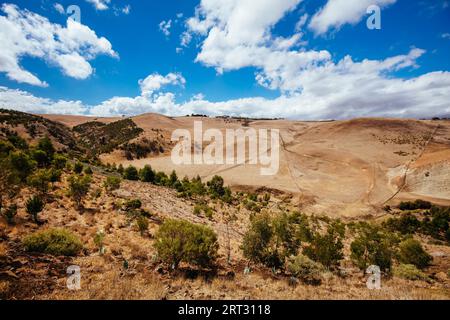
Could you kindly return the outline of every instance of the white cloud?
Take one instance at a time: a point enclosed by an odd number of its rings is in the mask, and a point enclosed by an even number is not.
[[[167,20],[169,21],[161,21],[159,25],[159,29],[166,37],[170,36],[170,29],[172,24],[172,20]]]
[[[109,9],[109,6],[108,6],[111,1],[112,0],[85,0],[90,3],[94,6],[96,10],[100,10],[101,11]]]
[[[93,70],[88,61],[93,59],[98,55],[104,54],[114,57],[118,56],[114,51],[110,42],[104,37],[97,37],[96,33],[88,27],[69,18],[66,27],[52,23],[46,18],[26,10],[22,10],[11,4],[5,4],[0,8],[6,15],[0,15],[0,38],[3,46],[0,52],[0,72],[5,72],[8,78],[15,81],[43,87],[47,86],[46,82],[41,80],[35,75],[24,69],[20,65],[20,59],[24,56],[28,56],[42,59],[61,68],[66,75],[79,79],[85,79],[91,75]]]
[[[126,5],[126,6],[122,8],[122,13],[125,13],[123,14],[128,15],[131,11],[131,7],[130,5]]]
[[[361,21],[362,17],[366,15],[367,8],[372,5],[376,5],[382,8],[395,3],[398,0],[328,0],[327,4],[316,13],[312,18],[309,27],[311,29],[318,35],[324,34],[333,28],[336,29],[340,29],[345,24],[355,24]]]
[[[59,3],[55,3],[54,5],[54,9],[59,13],[61,14],[65,14],[65,10],[63,6]]]

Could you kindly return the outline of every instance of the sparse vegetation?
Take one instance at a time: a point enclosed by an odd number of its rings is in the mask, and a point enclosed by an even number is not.
[[[25,249],[30,252],[43,253],[54,255],[71,256],[77,255],[82,250],[82,243],[75,235],[64,229],[49,229],[47,230],[39,231],[24,238],[23,243]]]
[[[169,219],[165,221],[156,234],[156,239],[155,246],[158,252],[159,258],[176,270],[181,262],[185,262],[189,264],[201,267],[211,267],[216,260],[218,247],[217,237],[213,230],[205,226],[193,224],[186,221]]]

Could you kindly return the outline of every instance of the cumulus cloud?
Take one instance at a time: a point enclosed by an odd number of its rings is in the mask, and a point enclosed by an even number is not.
[[[20,57],[27,56],[43,59],[51,65],[56,65],[68,76],[78,79],[85,79],[91,75],[93,70],[88,61],[93,59],[97,56],[103,54],[116,57],[117,55],[112,48],[111,44],[106,38],[97,36],[95,32],[88,27],[77,22],[72,19],[68,19],[66,27],[52,23],[46,18],[26,10],[19,9],[16,5],[8,4],[2,4],[1,10],[7,15],[0,15],[0,38],[2,42],[2,48],[0,52],[0,72],[5,72],[8,78],[15,81],[43,87],[47,86],[46,82],[41,80],[35,75],[20,66]]]
[[[112,0],[86,0],[87,2],[92,4],[96,10],[100,10],[101,11],[109,9],[109,6],[108,6],[111,1]]]
[[[367,8],[372,5],[376,5],[382,8],[395,3],[398,0],[328,0],[325,6],[318,11],[312,18],[309,27],[312,30],[318,35],[324,34],[331,29],[340,29],[345,24],[355,24],[361,21],[362,17],[366,15]]]

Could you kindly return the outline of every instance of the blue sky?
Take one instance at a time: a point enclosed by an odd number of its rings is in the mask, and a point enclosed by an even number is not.
[[[103,1],[108,8],[96,8],[95,1],[35,0],[2,2],[2,6],[16,4],[15,11],[23,14],[22,20],[31,20],[26,11],[47,18],[49,24],[65,28],[68,16],[60,10],[74,4],[81,9],[81,23],[95,33],[96,39],[89,43],[91,51],[85,49],[85,42],[76,51],[93,69],[75,77],[68,68],[58,64],[61,48],[42,53],[47,47],[12,54],[7,47],[15,42],[8,38],[11,32],[0,33],[0,88],[0,106],[32,112],[97,114],[102,115],[133,114],[145,112],[158,112],[174,115],[196,112],[214,115],[223,114],[314,119],[366,116],[422,117],[450,113],[450,52],[450,1],[373,0],[367,2],[381,7],[381,30],[369,30],[365,24],[369,14],[357,10],[347,15],[339,0],[265,0],[254,7],[237,2],[230,10],[226,0],[169,0],[163,1],[97,0],[97,5]],[[14,59],[21,68],[38,78],[40,85],[11,75],[9,58]],[[13,17],[3,10],[0,14],[9,27],[20,27],[25,39],[19,45],[25,48],[29,31],[21,26],[21,20]],[[170,74],[179,75],[177,79],[164,81],[144,97],[143,88],[138,82],[147,78],[152,85]],[[275,39],[287,39],[298,34],[298,38],[293,45],[279,48]],[[103,37],[112,45],[110,49],[99,49],[97,40]],[[316,53],[315,57],[292,59],[291,54]],[[193,38],[187,46],[180,45],[183,32]],[[382,62],[395,57],[402,61],[384,68]],[[165,35],[159,24],[172,21]],[[365,60],[377,62],[378,66],[359,65]],[[312,21],[326,29],[320,33]],[[351,63],[339,65],[347,57],[351,57]],[[372,84],[359,89],[359,81]],[[249,36],[240,36],[243,29],[249,30]],[[214,30],[219,31],[220,37],[213,38]],[[271,9],[279,9],[279,14],[271,14]],[[413,93],[420,93],[416,99],[409,97]],[[269,81],[258,81],[259,75]],[[304,24],[296,26],[304,16]],[[341,92],[356,91],[346,95]],[[199,31],[202,25],[206,31]]]

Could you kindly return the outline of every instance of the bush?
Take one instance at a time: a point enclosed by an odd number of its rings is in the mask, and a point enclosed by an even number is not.
[[[122,181],[120,177],[114,176],[108,176],[105,181],[103,185],[107,192],[111,192],[120,188],[121,182]]]
[[[393,267],[393,272],[394,276],[408,280],[415,281],[419,280],[426,281],[430,281],[430,278],[424,273],[420,270],[414,265],[410,264],[399,264],[401,265]]]
[[[83,209],[83,198],[88,194],[91,182],[91,177],[89,176],[80,177],[76,175],[72,175],[72,176],[68,178],[69,186],[69,195],[75,202],[78,208],[79,209]]]
[[[399,209],[403,211],[412,210],[424,209],[425,210],[431,209],[432,205],[430,202],[417,199],[419,200],[417,200],[413,202],[401,202],[399,206]]]
[[[5,218],[8,224],[12,224],[14,223],[14,219],[17,214],[17,205],[15,204],[13,204],[6,208],[2,214]],[[1,212],[1,208],[0,206],[0,210]]]
[[[216,261],[218,248],[217,236],[213,230],[206,226],[193,224],[189,222],[181,220],[174,220],[170,219],[165,221],[157,232],[155,246],[162,261],[170,265],[175,269],[179,266],[180,262],[184,262],[201,267],[209,267]]]
[[[149,227],[149,223],[147,218],[141,215],[137,218],[136,223],[136,224],[142,236],[147,231]]]
[[[338,266],[340,262],[344,257],[343,252],[343,240],[345,232],[345,225],[338,221],[336,221],[329,225],[325,234],[316,233],[313,237],[312,241],[308,247],[304,248],[303,253],[313,260],[320,263],[325,266],[333,268]]]
[[[40,231],[28,236],[23,239],[23,244],[26,251],[50,254],[52,255],[73,256],[77,255],[82,250],[82,243],[77,237],[68,231],[63,229],[47,229],[49,230]]]
[[[136,167],[130,165],[130,166],[125,169],[123,175],[124,179],[128,180],[135,181],[139,180],[139,176]]]
[[[145,165],[139,172],[139,176],[141,181],[143,182],[154,183],[155,179],[155,173],[151,167],[150,165]]]
[[[324,271],[324,267],[319,263],[315,262],[306,256],[299,254],[299,255],[288,258],[286,262],[286,270],[290,273],[295,277],[299,279],[303,282],[307,284],[316,285],[320,285],[321,281],[321,276]]]
[[[47,193],[52,179],[52,175],[50,170],[44,169],[40,169],[27,178],[27,184],[43,195]]]
[[[65,168],[68,160],[64,155],[59,154],[55,154],[53,158],[52,164],[56,169],[60,169],[61,170]]]
[[[74,164],[73,169],[74,173],[79,174],[81,174],[83,170],[84,166],[81,162],[78,161]]]
[[[45,205],[41,198],[38,196],[33,196],[33,197],[29,199],[26,203],[26,210],[28,214],[32,217],[34,222],[38,223],[38,215],[43,209]]]
[[[88,175],[92,175],[93,173],[93,171],[91,167],[90,166],[86,166],[84,169],[84,174]]]
[[[399,250],[399,261],[404,264],[411,264],[421,269],[422,269],[428,266],[432,260],[432,258],[423,248],[420,242],[416,240],[411,238],[404,241],[400,243]]]
[[[387,221],[383,223],[384,227],[385,227],[391,231],[397,231],[405,235],[408,234],[413,234],[419,230],[421,225],[421,223],[414,215],[410,214],[405,214],[398,218],[391,218],[387,220]]]
[[[392,265],[392,261],[394,254],[395,243],[394,242],[394,238],[384,233],[382,229],[376,226],[372,226],[364,223],[360,228],[359,233],[351,244],[350,246],[351,254],[351,258],[355,265],[364,271],[371,265],[379,266],[382,271],[390,272]]]

